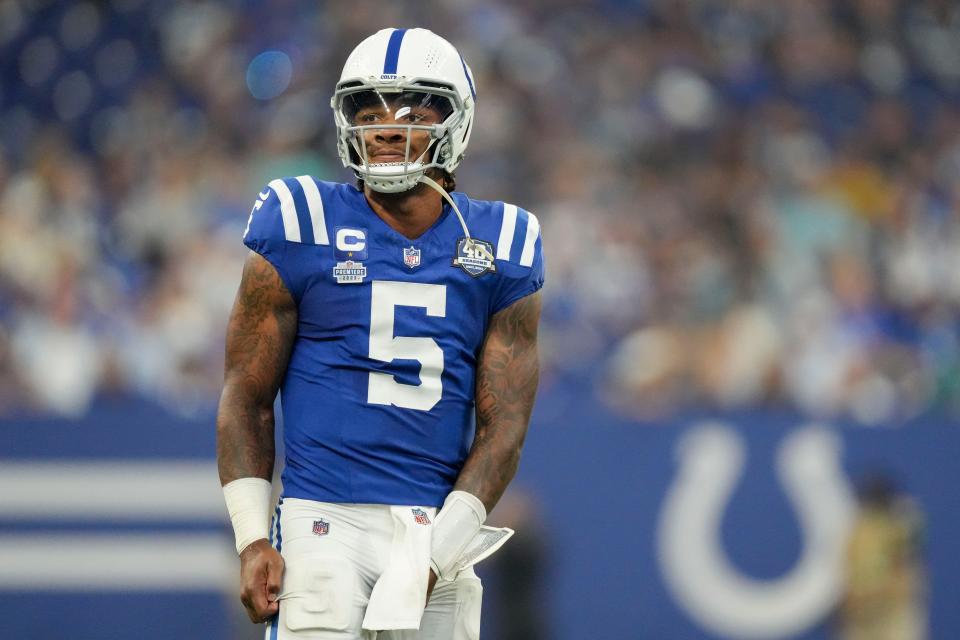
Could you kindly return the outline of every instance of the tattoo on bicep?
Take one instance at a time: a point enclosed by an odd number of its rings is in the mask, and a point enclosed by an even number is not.
[[[296,327],[297,316],[294,302],[274,267],[255,253],[245,264],[242,280],[228,326],[226,357],[226,376],[239,372],[247,375],[278,377],[285,368]],[[279,383],[278,379],[260,379],[258,387],[269,387],[271,383]]]
[[[533,294],[515,303],[492,317],[478,367],[476,389],[476,433],[470,455],[458,481],[458,488],[470,491],[479,497],[490,507],[497,501],[516,471],[520,453],[533,405],[539,378],[539,368],[537,348],[537,332],[541,305],[539,294]]]
[[[536,338],[540,311],[540,300],[538,295],[530,295],[492,317],[478,372],[477,388],[478,424],[495,424],[501,419],[521,419],[524,423],[528,420],[536,390],[539,376]]]
[[[296,305],[273,266],[255,254],[247,260],[227,330],[224,391],[221,398],[217,421],[218,461],[222,483],[240,477],[253,476],[267,478],[271,476],[274,460],[274,429],[273,402],[284,373],[295,336],[297,324]]]

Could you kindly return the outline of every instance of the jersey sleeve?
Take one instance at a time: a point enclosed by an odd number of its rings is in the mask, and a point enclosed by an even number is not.
[[[511,204],[504,204],[499,239],[496,247],[497,269],[500,275],[492,303],[491,314],[495,314],[518,300],[543,288],[545,272],[540,223],[535,215]]]
[[[243,237],[244,244],[267,260],[274,266],[284,283],[298,302],[305,287],[306,274],[301,264],[300,247],[312,244],[329,244],[324,217],[323,201],[317,181],[309,176],[273,180],[259,193],[251,211]]]

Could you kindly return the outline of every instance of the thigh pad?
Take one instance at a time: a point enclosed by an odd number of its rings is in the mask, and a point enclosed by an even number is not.
[[[457,590],[458,610],[454,636],[455,640],[478,640],[480,636],[481,606],[483,590],[479,579],[472,570],[468,573],[463,571],[455,582]]]
[[[281,619],[286,628],[292,631],[317,630],[348,630],[357,621],[354,609],[359,581],[356,569],[345,559],[325,554],[305,554],[288,563],[285,570],[281,610]]]

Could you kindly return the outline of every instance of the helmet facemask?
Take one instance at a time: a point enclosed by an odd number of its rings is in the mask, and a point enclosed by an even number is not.
[[[338,132],[338,149],[343,163],[372,189],[379,192],[394,193],[406,191],[416,186],[428,169],[435,168],[452,172],[461,158],[452,158],[450,137],[463,122],[466,112],[457,93],[449,88],[438,84],[413,81],[375,84],[355,81],[340,83],[332,101]]]

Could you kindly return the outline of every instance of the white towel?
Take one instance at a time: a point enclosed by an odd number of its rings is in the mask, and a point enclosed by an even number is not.
[[[394,532],[387,566],[375,584],[369,600],[362,626],[366,630],[418,629],[425,606],[430,561],[432,521],[437,509],[393,505],[390,509],[393,520]],[[427,517],[418,516],[417,512],[426,513]]]

